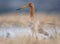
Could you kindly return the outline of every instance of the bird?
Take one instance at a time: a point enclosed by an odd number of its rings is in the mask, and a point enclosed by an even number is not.
[[[33,37],[35,33],[36,39],[38,39],[38,35],[37,37],[38,30],[34,28],[36,27],[37,28],[36,26],[37,24],[38,23],[34,24],[34,15],[35,9],[34,11],[35,7],[34,9],[34,4],[35,3],[31,2],[27,4],[22,6],[21,8],[16,9],[16,11],[19,10],[21,10],[29,7],[30,9],[30,13],[31,23],[30,24],[32,25],[29,25],[33,27],[31,28],[32,30],[32,35]]]

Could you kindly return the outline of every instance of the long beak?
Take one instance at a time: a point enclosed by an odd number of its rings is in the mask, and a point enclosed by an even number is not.
[[[19,10],[23,9],[22,8],[18,8],[17,10],[16,8],[16,11]]]
[[[25,5],[20,8],[16,9],[17,10],[25,9],[26,8],[30,6],[27,4]]]

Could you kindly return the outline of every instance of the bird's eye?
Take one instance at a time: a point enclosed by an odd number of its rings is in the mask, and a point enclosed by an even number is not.
[[[30,7],[33,5],[29,4]]]

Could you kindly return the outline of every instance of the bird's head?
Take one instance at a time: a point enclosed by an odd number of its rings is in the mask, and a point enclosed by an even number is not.
[[[33,3],[31,2],[29,3],[24,5],[20,8],[16,9],[17,10],[25,9],[26,8],[34,6],[33,5]]]

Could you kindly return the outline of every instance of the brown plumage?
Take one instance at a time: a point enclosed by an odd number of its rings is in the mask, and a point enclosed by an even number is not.
[[[33,3],[29,3],[30,11],[30,17],[34,17],[34,4]]]

